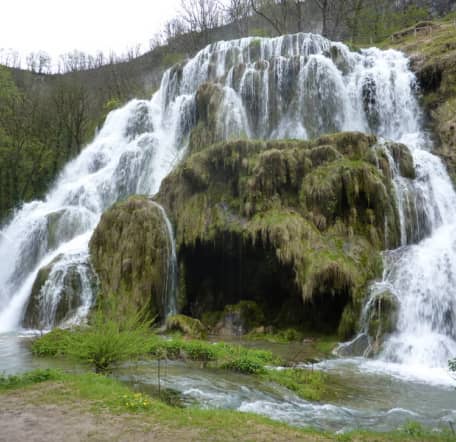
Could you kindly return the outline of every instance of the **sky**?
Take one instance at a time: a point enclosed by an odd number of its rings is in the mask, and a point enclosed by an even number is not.
[[[0,29],[0,48],[18,50],[22,55],[33,51],[44,50],[54,58],[58,58],[60,54],[77,49],[94,55],[99,49],[106,53],[112,50],[119,54],[125,52],[127,47],[132,47],[141,42],[142,51],[149,49],[149,40],[162,29],[165,22],[177,14],[180,0],[11,0],[0,0],[0,11],[2,18]]]

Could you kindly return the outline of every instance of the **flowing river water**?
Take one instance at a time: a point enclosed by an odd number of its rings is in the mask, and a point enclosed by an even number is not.
[[[413,156],[417,178],[410,180],[398,176],[393,158],[390,164],[396,192],[396,205],[401,226],[401,248],[385,252],[384,278],[373,285],[370,297],[386,289],[396,298],[399,307],[396,333],[389,338],[375,360],[334,358],[315,367],[339,375],[341,396],[326,404],[314,404],[300,400],[288,392],[257,384],[246,378],[219,372],[208,372],[175,364],[171,366],[165,380],[190,400],[206,406],[224,407],[257,412],[298,425],[311,425],[338,430],[355,427],[379,429],[393,428],[409,419],[433,425],[455,419],[455,383],[447,369],[448,359],[456,356],[456,194],[441,160],[432,154],[432,146],[426,134],[417,98],[416,81],[405,56],[397,51],[381,51],[374,48],[355,53],[345,46],[311,34],[296,34],[272,39],[249,38],[210,45],[185,64],[172,68],[165,73],[159,91],[149,100],[134,100],[109,115],[105,124],[93,141],[78,157],[67,165],[44,200],[25,204],[0,232],[0,334],[0,371],[20,371],[41,363],[32,358],[24,345],[24,317],[34,281],[41,267],[55,265],[40,293],[40,330],[82,321],[94,301],[94,288],[88,272],[88,242],[103,212],[115,202],[133,194],[152,195],[158,191],[161,182],[185,153],[190,131],[197,123],[197,91],[206,81],[216,84],[221,98],[214,129],[217,140],[241,137],[270,139],[287,138],[311,138],[327,133],[349,130],[373,133],[380,138],[379,149],[388,149],[380,140],[390,140],[406,143]],[[78,275],[80,290],[72,304],[77,306],[59,321],[56,315],[65,279],[68,274]],[[154,367],[146,365],[120,376],[146,386],[153,377]],[[175,311],[175,290],[169,290],[168,311]],[[172,246],[169,253],[171,259],[175,253]]]

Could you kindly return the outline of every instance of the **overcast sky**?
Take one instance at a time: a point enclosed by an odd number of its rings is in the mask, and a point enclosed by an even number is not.
[[[0,9],[2,20],[0,27],[0,48],[11,48],[19,50],[22,55],[31,51],[44,50],[54,58],[65,52],[75,49],[94,54],[98,50],[108,53],[112,49],[119,54],[141,42],[143,51],[148,49],[148,41],[161,30],[164,23],[175,15],[179,4],[179,0],[12,0],[0,0]]]

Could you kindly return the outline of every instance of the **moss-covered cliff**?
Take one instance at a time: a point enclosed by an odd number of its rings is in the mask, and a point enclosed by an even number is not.
[[[358,314],[368,282],[381,273],[380,250],[398,245],[399,231],[389,168],[383,148],[376,145],[376,138],[353,132],[322,137],[314,141],[236,141],[218,144],[202,150],[197,148],[163,183],[157,198],[166,208],[175,225],[180,265],[180,307],[186,313],[200,318],[204,312],[222,310],[225,305],[251,299],[261,305],[268,323],[280,325],[292,323],[324,331],[339,331],[341,337],[347,337],[355,331]],[[413,177],[413,164],[408,150],[402,145],[393,145],[388,148],[394,152],[404,176]]]
[[[92,264],[99,278],[100,288],[98,300],[109,307],[114,306],[118,313],[145,309],[152,316],[162,314],[166,295],[166,286],[168,263],[169,240],[164,219],[160,210],[153,202],[144,197],[135,196],[117,204],[104,214],[90,242],[90,248]]]
[[[436,151],[444,160],[454,181],[456,182],[456,27],[453,19],[449,18],[447,20],[423,23],[395,35],[393,39],[383,45],[405,51],[411,57],[411,67],[416,73],[420,88],[423,95],[423,103],[427,111],[432,128],[436,136]]]

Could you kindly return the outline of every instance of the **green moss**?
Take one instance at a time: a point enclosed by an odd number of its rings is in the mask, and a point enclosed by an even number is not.
[[[131,197],[125,201],[120,202],[104,213],[90,241],[91,260],[100,282],[100,292],[97,300],[104,307],[112,303],[118,311],[119,316],[132,310],[140,311],[146,309],[151,318],[158,314],[163,315],[166,284],[166,276],[168,269],[169,240],[166,226],[160,211],[151,201],[144,197]]]
[[[412,67],[415,71],[423,94],[423,103],[429,115],[434,130],[437,135],[436,151],[444,160],[452,177],[456,181],[456,140],[454,132],[455,123],[454,112],[454,104],[456,97],[456,29],[450,15],[447,19],[433,21],[418,29],[416,33],[413,27],[410,32],[402,32],[393,40],[384,41],[383,47],[392,47],[402,50],[411,56],[412,62]]]
[[[197,319],[193,318],[180,314],[176,315],[170,316],[166,319],[166,327],[168,331],[176,330],[180,331],[186,335],[193,338],[200,339],[206,337],[207,331],[204,325]]]
[[[347,297],[352,311],[344,314],[340,334],[346,336],[355,328],[354,316],[358,314],[369,281],[381,274],[382,267],[379,250],[398,245],[400,232],[391,177],[386,157],[376,146],[377,138],[357,133],[343,133],[325,136],[313,141],[286,140],[262,142],[240,140],[212,145],[190,155],[163,183],[158,196],[176,224],[176,240],[179,251],[207,244],[208,249],[219,242],[239,238],[244,243],[273,250],[280,265],[292,268],[296,285],[304,302],[309,302],[317,296]],[[400,164],[401,173],[409,178],[413,175],[413,161],[407,149],[401,145],[390,145],[389,149]]]
[[[359,314],[357,310],[352,305],[348,305],[344,310],[341,320],[338,327],[338,335],[341,341],[347,340],[351,337],[357,332],[358,328]]]

